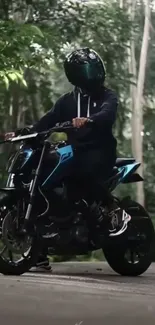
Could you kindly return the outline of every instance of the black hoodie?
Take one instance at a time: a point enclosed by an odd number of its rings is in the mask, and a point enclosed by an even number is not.
[[[94,121],[92,131],[85,135],[82,129],[79,130],[79,135],[83,133],[82,140],[92,145],[92,147],[100,148],[102,150],[110,154],[115,154],[117,142],[112,133],[112,128],[115,123],[118,103],[116,94],[111,90],[105,87],[101,89],[100,88],[99,92],[94,94],[90,96],[84,95],[77,89],[60,97],[52,109],[44,116],[34,125],[33,130],[39,132],[50,129],[58,123],[61,123],[67,121],[72,121],[73,118],[78,117],[88,117]]]

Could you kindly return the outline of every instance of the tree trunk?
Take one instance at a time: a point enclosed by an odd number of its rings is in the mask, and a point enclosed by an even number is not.
[[[132,130],[132,149],[133,155],[136,155],[135,139],[137,136],[137,132],[135,114],[135,110],[134,110],[136,98],[137,78],[136,57],[135,59],[135,36],[134,31],[133,31],[129,46],[129,53],[128,51],[129,57],[129,73],[132,74],[133,78],[132,82],[136,84],[130,84],[130,94],[131,106],[132,116],[131,120]],[[136,5],[136,0],[129,0],[128,6],[129,4],[128,11],[130,16],[133,23],[135,21]]]
[[[123,9],[124,1],[125,0],[120,0],[120,8]]]
[[[130,85],[130,95],[131,101],[132,119],[131,123],[132,125],[132,150],[133,154],[137,161],[141,162],[142,166],[138,169],[142,177],[143,175],[143,139],[142,135],[143,127],[143,109],[142,111],[143,105],[142,101],[143,99],[143,92],[145,80],[146,64],[148,48],[149,41],[150,9],[150,0],[147,0],[144,5],[145,11],[145,21],[144,28],[143,37],[140,56],[139,70],[137,74],[137,68],[135,50],[135,35],[133,31],[133,33],[129,48],[129,71],[133,76],[133,82],[135,82],[135,85],[133,84]],[[128,9],[132,22],[136,21],[135,20],[135,16],[137,7],[137,0],[128,0]],[[136,192],[137,201],[143,205],[144,205],[144,190],[143,183],[141,182],[136,184],[137,191]]]
[[[142,44],[141,48],[140,59],[138,77],[137,83],[136,96],[134,103],[134,113],[133,111],[134,119],[134,152],[135,150],[134,155],[137,161],[141,162],[140,173],[142,177],[143,175],[143,138],[142,134],[143,128],[143,101],[142,103],[143,98],[143,94],[145,79],[146,67],[148,48],[149,42],[150,20],[150,0],[146,0],[145,3],[145,20],[143,36]],[[144,189],[143,184],[144,183],[141,182],[137,183],[137,200],[140,204],[144,205]]]

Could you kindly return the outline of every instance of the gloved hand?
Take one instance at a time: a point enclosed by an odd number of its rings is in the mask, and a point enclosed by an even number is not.
[[[27,135],[31,133],[31,127],[27,127],[18,129],[14,132],[9,132],[5,133],[5,141],[11,139],[16,136],[23,135]]]
[[[4,139],[6,141],[13,138],[15,136],[15,132],[7,132],[6,134],[5,132]]]

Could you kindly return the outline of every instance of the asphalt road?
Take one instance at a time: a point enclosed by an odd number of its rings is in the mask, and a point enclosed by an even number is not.
[[[0,324],[7,325],[64,325],[119,325],[155,325],[155,265],[152,265],[148,271],[143,276],[136,278],[128,278],[122,277],[113,273],[106,263],[61,263],[55,265],[51,274],[45,274],[29,273],[19,277],[6,277],[0,274]]]

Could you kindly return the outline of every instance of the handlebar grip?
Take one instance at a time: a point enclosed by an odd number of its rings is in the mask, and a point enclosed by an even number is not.
[[[61,128],[66,127],[73,127],[72,122],[71,121],[68,121],[64,122],[59,124],[59,123],[55,126],[58,127],[56,126],[61,127],[63,127]]]
[[[58,127],[63,127],[61,128],[65,127],[63,128],[68,127],[73,127],[72,121],[68,121],[64,122],[59,124],[59,123],[55,126]],[[93,124],[95,122],[91,119],[88,119],[86,124],[85,125],[89,124]]]

